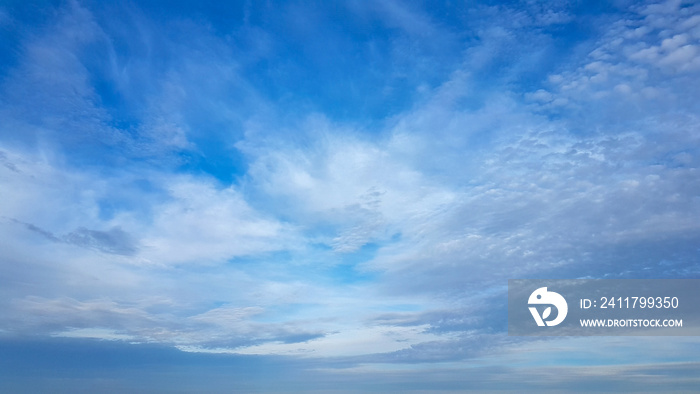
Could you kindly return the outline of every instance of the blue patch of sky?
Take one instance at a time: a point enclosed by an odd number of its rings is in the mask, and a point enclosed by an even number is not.
[[[364,270],[361,266],[375,257],[382,245],[378,243],[367,243],[354,252],[336,252],[329,245],[322,243],[308,244],[308,250],[301,254],[288,251],[280,251],[237,257],[229,261],[229,267],[250,273],[265,271],[266,277],[272,280],[299,280],[317,283],[328,283],[340,285],[347,285],[371,281],[377,278],[377,273]],[[215,272],[220,268],[212,267],[200,267],[196,271]]]
[[[197,151],[184,151],[178,154],[180,160],[180,164],[177,170],[184,173],[190,173],[200,175],[206,174],[215,178],[224,185],[238,184],[247,171],[247,163],[241,152],[232,147],[227,147],[225,144],[215,140],[205,141],[199,140]]]
[[[43,0],[30,2],[22,0],[7,0],[0,3],[0,13],[4,13],[5,19],[0,18],[0,78],[5,77],[8,71],[17,65],[22,53],[24,50],[23,41],[32,35],[33,30],[26,26],[42,26],[51,21],[58,9],[63,3],[61,0]]]
[[[300,280],[323,283],[327,282],[345,285],[371,281],[377,278],[377,273],[364,270],[360,265],[373,259],[382,245],[378,243],[367,243],[354,252],[335,252],[329,245],[321,244],[309,244],[310,250],[301,255],[287,251],[270,252],[253,256],[242,256],[230,260],[229,266],[250,273],[265,270],[268,278],[272,280]],[[215,273],[216,268],[202,268]]]
[[[458,47],[454,45],[429,53],[433,48],[412,48],[416,53],[392,54],[396,49],[397,33],[374,20],[363,20],[341,3],[294,3],[281,6],[283,11],[267,13],[256,21],[258,31],[264,32],[271,52],[244,65],[244,74],[275,103],[292,106],[294,111],[301,110],[321,112],[335,119],[346,120],[381,118],[395,113],[409,106],[417,88],[415,78],[434,85],[445,78],[452,64],[460,58]],[[250,37],[237,46],[245,50],[248,43],[255,40]],[[256,30],[245,30],[244,34],[255,35]],[[421,74],[417,75],[415,68],[421,65]]]
[[[262,253],[258,253],[253,256],[241,256],[233,258],[228,261],[229,266],[244,270],[249,269],[258,269],[262,266],[272,266],[276,265],[285,266],[290,266],[294,264],[294,259],[295,257],[293,253],[287,250],[280,250],[282,251],[277,251]],[[280,274],[284,274],[287,272],[281,272],[278,270],[271,270],[270,273],[274,279],[276,273]]]
[[[360,265],[365,262],[369,261],[375,257],[381,245],[377,243],[367,243],[356,251],[348,253],[340,253],[338,257],[340,261],[330,267],[325,275],[333,281],[342,284],[350,284],[371,281],[377,278],[377,273],[369,271],[363,270]]]
[[[137,213],[138,217],[145,219],[150,220],[152,213],[150,209],[152,205],[147,202],[159,201],[163,201],[167,199],[166,191],[145,178],[138,178],[124,181],[113,181],[111,191],[100,198],[96,199],[99,218],[106,221],[111,220],[118,213],[130,212]]]

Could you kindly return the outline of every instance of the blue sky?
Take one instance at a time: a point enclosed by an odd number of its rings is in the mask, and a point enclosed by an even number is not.
[[[535,339],[507,337],[507,280],[517,278],[700,278],[700,6],[688,1],[649,2],[617,1],[410,2],[10,1],[0,2],[0,350],[0,389],[14,391],[249,392],[447,392],[515,390],[689,391],[698,387],[700,341],[695,337],[610,337]]]

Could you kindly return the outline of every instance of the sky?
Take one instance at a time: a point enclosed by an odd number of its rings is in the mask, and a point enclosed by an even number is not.
[[[0,392],[124,392],[165,393],[212,392],[579,392],[691,392],[700,385],[699,337],[578,337],[531,338],[507,336],[507,279],[644,278],[700,278],[700,5],[690,1],[330,1],[47,1],[1,0],[0,13]]]

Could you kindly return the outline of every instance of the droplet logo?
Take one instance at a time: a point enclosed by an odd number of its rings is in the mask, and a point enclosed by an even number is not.
[[[542,287],[535,290],[530,296],[528,300],[529,305],[552,305],[556,307],[557,311],[556,319],[550,320],[546,320],[551,314],[552,310],[551,306],[547,307],[543,312],[541,317],[536,307],[530,306],[529,309],[538,326],[555,326],[561,323],[566,317],[568,310],[568,306],[566,300],[559,294],[555,292],[547,291],[547,287]]]

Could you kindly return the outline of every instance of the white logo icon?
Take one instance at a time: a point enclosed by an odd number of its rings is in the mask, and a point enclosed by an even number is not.
[[[559,294],[555,292],[547,291],[547,287],[542,287],[535,290],[530,296],[528,300],[528,304],[533,305],[554,305],[557,309],[557,314],[555,320],[544,321],[551,315],[551,306],[546,308],[541,317],[535,306],[534,308],[532,305],[529,309],[538,326],[555,326],[561,323],[566,317],[568,310],[568,306],[566,300]]]

